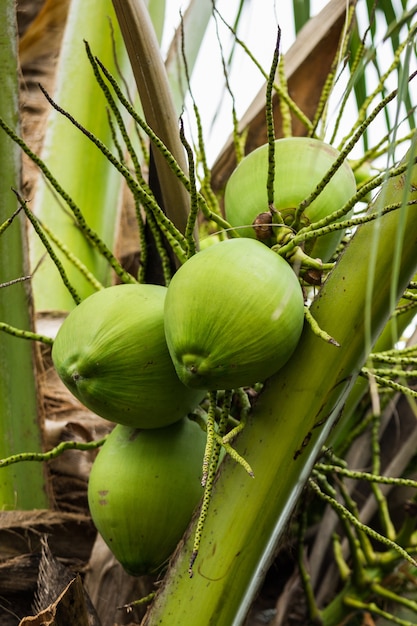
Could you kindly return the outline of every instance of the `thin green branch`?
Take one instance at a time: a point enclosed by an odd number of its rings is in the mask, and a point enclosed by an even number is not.
[[[161,153],[166,160],[172,171],[183,184],[189,192],[189,182],[188,178],[180,167],[171,153],[142,117],[138,113],[125,96],[119,86],[117,81],[114,77],[101,62],[99,58],[95,58],[95,61],[114,90],[120,102],[133,119],[146,134],[152,143]]]
[[[406,369],[386,368],[379,368],[369,367],[366,372],[367,374],[379,376],[394,377],[399,377],[406,378],[411,377],[413,378],[417,376],[417,370]]]
[[[291,112],[287,102],[280,98],[279,101],[279,108],[281,116],[281,120],[282,137],[290,137],[293,135],[292,128],[292,123]],[[288,94],[288,85],[286,76],[285,65],[285,58],[284,54],[281,54],[279,59],[278,70],[279,83]]]
[[[224,441],[224,437],[218,433],[214,432],[214,438],[231,458],[242,467],[251,478],[254,478],[254,473],[252,468],[249,463],[245,460],[243,456],[238,453],[231,445],[230,443]]]
[[[325,116],[327,112],[330,96],[336,82],[336,75],[338,66],[341,64],[341,60],[346,56],[349,40],[350,39],[346,36],[350,29],[355,15],[355,8],[352,4],[348,8],[345,23],[335,56],[333,60],[321,92],[320,97],[313,121],[313,131],[315,133],[320,121],[322,121],[325,127]],[[344,107],[340,106],[339,111],[339,116],[341,116]],[[336,118],[335,127],[336,129],[340,120]]]
[[[314,466],[317,470],[324,473],[337,474],[353,480],[364,481],[395,486],[409,487],[417,489],[417,481],[410,479],[395,477],[391,477],[380,475],[376,475],[366,472],[351,470],[340,466],[318,463]]]
[[[384,600],[391,603],[395,603],[407,608],[417,613],[417,602],[405,597],[404,595],[400,595],[376,582],[371,584],[371,591],[380,596]]]
[[[111,251],[93,229],[89,227],[79,208],[54,177],[46,165],[8,125],[0,116],[0,126],[6,133],[23,151],[36,165],[55,190],[65,202],[73,214],[80,229],[109,263],[122,282],[131,283],[136,281],[129,273],[125,271]]]
[[[12,326],[3,322],[0,322],[0,331],[6,332],[8,334],[19,338],[26,339],[33,341],[38,341],[45,344],[49,345],[53,345],[53,339],[47,336],[37,333],[30,331],[19,329]]]
[[[350,523],[348,516],[342,516],[339,511],[338,515],[339,519],[350,548],[351,562],[351,575],[356,585],[361,586],[365,583],[365,571],[363,566],[364,556],[362,551],[364,546],[369,557],[371,548],[365,542],[363,533],[354,532],[354,526]],[[315,485],[316,491],[324,499],[330,504],[331,502],[335,503],[344,509],[349,510],[336,500],[336,489],[328,482],[326,477],[313,471],[317,482],[310,478],[311,483]]]
[[[341,519],[347,519],[353,526],[353,527],[369,536],[372,539],[381,543],[386,547],[397,553],[399,557],[406,560],[415,567],[417,567],[417,561],[410,556],[407,551],[397,544],[368,526],[360,522],[355,515],[350,512],[347,508],[332,497],[323,492],[313,479],[309,479],[309,485],[318,496],[332,507]]]
[[[400,351],[398,348],[394,348],[387,350],[375,353],[371,353],[371,357],[375,356],[374,355],[390,357],[392,356],[407,355],[416,353],[417,349],[417,345],[413,345],[407,346],[403,348]]]
[[[360,158],[354,161],[355,167],[360,167],[365,161],[371,162],[376,160],[380,157],[387,154],[389,144],[392,143],[392,135],[393,129],[390,128],[388,132],[384,135],[383,135],[379,141],[373,144],[372,148],[367,149]],[[415,131],[411,131],[398,138],[395,139],[395,143],[396,147],[412,140]],[[410,114],[414,112],[416,107],[414,107]],[[406,118],[404,118],[403,123]]]
[[[378,516],[385,536],[394,541],[396,538],[396,531],[390,515],[387,500],[383,493],[378,483],[372,481],[371,487],[378,509]],[[381,467],[380,431],[381,419],[380,402],[379,404],[378,390],[375,388],[375,394],[379,406],[374,408],[374,415],[372,424],[371,437],[372,465],[372,473],[376,475],[380,473]],[[372,387],[376,387],[374,380],[370,384],[372,397]]]
[[[235,390],[241,405],[241,409],[238,424],[227,433],[222,439],[222,444],[224,445],[230,443],[240,432],[244,430],[247,420],[249,414],[251,410],[251,405],[248,396],[242,388]]]
[[[385,206],[379,211],[341,221],[332,221],[339,219],[340,214],[346,214],[355,203],[356,195],[348,202],[342,208],[331,215],[302,229],[280,248],[279,252],[282,256],[286,256],[291,250],[300,244],[307,241],[342,229],[353,228],[366,223],[371,222],[406,205],[407,206],[415,205],[417,201],[412,199],[404,205],[404,202],[393,203]],[[394,177],[406,170],[406,165],[389,173],[387,177]],[[385,176],[381,175],[381,178]]]
[[[187,244],[187,256],[188,258],[195,254],[196,250],[196,244],[194,236],[198,214],[199,207],[198,204],[198,197],[196,181],[196,173],[194,157],[191,147],[185,136],[184,126],[182,118],[180,120],[180,138],[186,152],[188,161],[190,186],[190,195],[191,203],[185,231],[185,237]]]
[[[126,610],[128,612],[132,611],[134,607],[139,607],[148,604],[152,601],[155,596],[156,592],[150,592],[149,594],[122,606],[117,608]]]
[[[404,298],[413,301],[417,302],[417,294],[408,289],[404,292],[403,297]]]
[[[280,85],[274,83],[274,89],[280,99],[284,101],[295,116],[305,127],[310,134],[313,130],[313,125],[311,121],[296,104],[289,95],[287,90]],[[233,27],[229,25],[219,12],[215,6],[215,10],[220,19],[233,35],[237,44],[243,49],[245,53],[258,69],[263,77],[268,81],[268,73],[264,70],[262,66],[249,49],[247,45],[238,37],[237,33]]]
[[[13,190],[18,199],[21,207],[24,211],[27,217],[31,223],[36,233],[42,242],[50,258],[55,265],[60,275],[62,281],[74,300],[75,304],[79,304],[81,302],[81,298],[74,286],[70,282],[64,267],[49,242],[42,229],[41,225],[38,220],[29,208],[26,201],[22,198],[17,190]]]
[[[378,95],[382,93],[386,81],[390,75],[401,63],[401,54],[408,44],[414,38],[417,26],[409,29],[406,39],[397,49],[394,53],[394,57],[392,62],[385,73],[380,78],[377,86],[373,92],[367,96],[358,112],[357,118],[348,135],[344,137],[340,143],[340,146],[343,146],[350,136],[354,133],[356,129],[361,129],[363,125],[368,126],[367,120],[368,116],[368,109],[370,105],[376,97]],[[408,79],[410,80],[414,77],[415,73]],[[384,102],[385,98],[381,100]],[[376,107],[379,108],[380,104]]]
[[[417,303],[413,302],[409,302],[408,304],[397,307],[393,312],[391,317],[394,318],[407,312],[415,310],[417,307]]]
[[[395,89],[383,99],[367,117],[363,122],[358,130],[351,139],[340,152],[338,157],[310,195],[302,201],[295,211],[295,224],[299,221],[303,212],[320,194],[336,172],[341,166],[350,153],[362,136],[364,131],[384,108],[397,96],[398,90]],[[338,212],[328,217],[328,221],[337,219]],[[409,78],[411,80],[417,72]],[[364,194],[364,190],[361,190],[361,194]]]
[[[216,396],[215,392],[210,392],[208,397],[209,399],[209,409],[207,414],[206,427],[206,433],[207,435],[205,451],[203,457],[201,485],[206,486],[209,470],[210,461],[212,457],[214,446],[214,442],[216,407]]]
[[[344,600],[344,604],[348,607],[354,608],[359,611],[365,611],[377,615],[386,619],[390,623],[396,624],[399,626],[416,626],[416,623],[401,619],[386,611],[377,606],[375,602],[368,603],[358,599],[358,598],[351,596],[345,596]]]
[[[305,541],[305,537],[307,526],[307,512],[306,510],[301,513],[298,532],[297,551],[297,562],[301,580],[308,608],[308,612],[311,623],[320,623],[320,613],[315,598],[311,577],[305,562],[305,553],[304,549]]]
[[[89,270],[84,263],[82,263],[64,243],[61,239],[59,239],[47,225],[36,217],[27,206],[27,211],[31,213],[33,218],[37,221],[39,225],[49,238],[73,265],[73,266],[77,268],[84,277],[96,291],[103,289],[104,287]]]
[[[86,41],[84,42],[88,59],[93,70],[94,76],[102,91],[107,101],[111,111],[115,119],[120,132],[134,167],[135,173],[142,179],[141,169],[137,155],[129,136],[125,123],[108,86],[102,77],[96,60],[91,51],[89,44]],[[121,161],[123,160],[120,149],[119,152],[119,157]]]
[[[391,356],[381,353],[371,353],[369,360],[371,362],[378,361],[383,363],[392,364],[398,364],[406,366],[411,365],[417,365],[417,357],[407,357],[402,355],[400,350],[397,355],[391,355]],[[416,350],[416,346],[414,346],[414,351]]]
[[[13,464],[21,462],[46,462],[59,456],[64,452],[68,450],[77,450],[84,451],[96,449],[104,444],[106,437],[99,440],[89,442],[67,441],[62,442],[52,449],[46,452],[38,453],[31,452],[19,453],[0,460],[0,469]]]
[[[191,98],[197,131],[198,157],[198,161],[202,168],[203,176],[200,182],[202,196],[206,199],[208,209],[221,216],[221,210],[217,198],[212,189],[211,182],[211,172],[208,165],[204,141],[203,130],[203,126],[199,109],[195,100],[191,85],[190,75],[185,47],[184,21],[181,14],[180,29],[181,27],[181,52],[189,97]],[[235,150],[238,150],[237,145]]]
[[[232,397],[232,391],[224,391],[223,405],[217,431],[219,438],[214,437],[214,416],[216,412],[217,404],[217,396],[216,392],[210,392],[209,397],[210,404],[209,411],[213,425],[212,437],[213,443],[208,446],[212,449],[208,451],[206,446],[205,459],[207,455],[208,465],[207,476],[204,487],[203,498],[194,536],[194,542],[188,570],[190,578],[193,576],[193,566],[198,555],[199,548],[210,504],[214,481],[218,466],[222,444],[221,438],[225,433],[227,427]]]
[[[279,60],[279,54],[281,35],[281,31],[279,26],[277,36],[271,67],[266,86],[266,124],[267,130],[268,154],[267,192],[268,204],[271,210],[273,210],[275,191],[274,185],[275,175],[275,136],[272,92],[273,86]]]
[[[354,58],[350,60],[350,72],[349,70],[350,78],[348,84],[344,90],[336,119],[333,128],[333,132],[330,140],[330,144],[333,145],[335,140],[336,135],[340,126],[341,119],[352,90],[356,76],[364,80],[363,73],[359,66],[363,56],[363,52],[365,47],[364,40],[361,40],[356,52]],[[349,14],[346,26],[346,30],[350,32],[352,39],[352,33],[354,25],[355,15],[355,5],[353,2],[349,10]],[[350,47],[350,51],[352,51],[352,44]]]
[[[58,112],[64,116],[93,143],[124,177],[129,187],[134,195],[139,197],[144,206],[151,211],[159,226],[163,231],[173,250],[181,262],[185,262],[185,255],[186,243],[183,235],[168,218],[156,202],[154,197],[135,180],[126,166],[118,160],[104,144],[87,129],[82,126],[71,114],[55,103],[46,91],[41,86],[41,89],[48,101]],[[126,273],[129,277],[127,282],[136,282],[131,275]]]
[[[316,335],[326,342],[331,344],[337,347],[340,347],[340,344],[324,330],[320,328],[317,322],[311,313],[309,307],[305,306],[304,309],[304,316],[306,321],[309,325],[314,334]]]
[[[212,14],[215,22],[217,43],[218,43],[222,65],[224,78],[225,82],[225,86],[231,98],[232,106],[232,112],[233,138],[236,160],[238,164],[244,156],[244,154],[241,138],[241,134],[239,131],[239,122],[236,110],[235,102],[235,98],[229,82],[229,72],[223,51],[223,47],[219,33],[218,22],[217,16],[219,15],[215,5],[215,1],[212,0],[213,11]]]
[[[24,203],[24,210],[35,231],[45,247],[48,255],[56,267],[63,283],[71,295],[72,299],[76,305],[80,303],[82,299],[75,288],[69,280],[66,272],[64,266],[58,258],[44,233],[40,224],[34,215],[28,208],[25,202],[19,197],[19,202]]]
[[[120,132],[132,162],[136,177],[142,187],[152,196],[152,193],[143,176],[142,171],[138,157],[131,140],[122,116],[108,86],[104,80],[100,71],[100,67],[92,53],[89,44],[85,41],[86,52],[94,73],[95,79],[101,88],[104,95],[116,120]],[[139,201],[135,198],[136,217],[138,225],[139,243],[141,254],[142,268],[146,268],[146,252],[147,248],[144,223],[139,207],[140,205]],[[124,162],[124,158],[121,149],[118,149],[120,162]],[[113,140],[116,146],[118,145],[114,132]],[[143,145],[141,147],[143,151]]]
[[[368,368],[363,367],[359,375],[366,377],[372,376],[375,380],[380,386],[392,389],[396,391],[400,392],[413,398],[417,398],[417,392],[407,387],[388,378],[378,375],[374,374],[374,372]]]
[[[162,267],[162,271],[165,285],[168,286],[172,276],[171,262],[163,240],[163,234],[166,236],[166,232],[162,234],[159,228],[154,215],[149,213],[147,220],[151,231],[153,235],[155,244]],[[185,261],[186,257],[182,254],[177,253],[178,258],[183,262]],[[144,275],[144,268],[143,266],[143,277]],[[169,237],[166,238],[170,241]]]
[[[21,210],[21,207],[18,207],[12,214],[12,215],[1,224],[0,225],[0,235],[10,226]]]
[[[187,191],[191,192],[190,181],[178,164],[173,156],[142,118],[138,114],[134,108],[124,95],[119,86],[116,80],[100,61],[99,59],[95,59],[115,91],[116,94],[121,103],[139,126],[143,129],[157,149],[162,153],[167,163],[173,172],[182,183]],[[231,226],[219,215],[211,211],[203,195],[199,193],[198,198],[200,208],[207,219],[212,220],[222,228],[227,228],[231,229]]]
[[[360,547],[362,557],[368,565],[372,565],[375,561],[375,554],[370,539],[365,532],[354,526]],[[352,497],[344,482],[340,481],[338,484],[339,491],[345,503],[345,508],[359,521],[359,512],[358,505]],[[361,562],[361,570],[359,576],[355,579],[361,584],[367,578]]]
[[[333,536],[332,541],[333,554],[339,573],[341,579],[345,584],[351,576],[352,571],[345,559],[343,552],[342,542],[339,536],[335,533]]]

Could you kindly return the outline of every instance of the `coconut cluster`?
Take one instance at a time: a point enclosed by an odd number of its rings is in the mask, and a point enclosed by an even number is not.
[[[53,345],[52,358],[59,376],[71,392],[87,407],[116,425],[94,462],[89,482],[88,495],[91,514],[97,528],[115,555],[129,573],[137,575],[159,571],[182,535],[201,496],[201,468],[205,445],[205,433],[187,415],[194,411],[211,390],[228,390],[252,385],[270,377],[285,365],[299,343],[304,321],[304,301],[299,279],[288,262],[260,240],[274,231],[265,218],[265,173],[267,169],[267,147],[262,147],[244,159],[231,177],[226,188],[225,205],[228,220],[235,226],[256,223],[241,237],[217,242],[189,258],[175,274],[168,287],[146,284],[118,285],[96,292],[76,307],[62,324]],[[287,225],[293,224],[296,207],[314,189],[336,158],[335,151],[315,139],[276,142],[276,200]],[[315,221],[344,203],[355,185],[353,174],[342,166],[339,174],[331,178],[321,204],[315,200],[307,210],[305,219]],[[299,187],[298,195],[290,197],[283,192],[289,164],[298,166],[298,176],[292,187]],[[339,241],[338,237],[313,246],[315,250],[328,257]]]

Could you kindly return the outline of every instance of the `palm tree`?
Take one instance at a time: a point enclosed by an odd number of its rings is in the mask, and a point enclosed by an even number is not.
[[[342,150],[357,174],[367,165],[365,180],[351,204],[356,213],[346,221],[346,237],[316,286],[303,279],[306,294],[305,327],[292,359],[260,389],[237,391],[231,402],[246,402],[244,429],[231,443],[244,465],[228,454],[214,482],[207,487],[208,510],[205,519],[197,511],[162,580],[132,579],[117,566],[98,538],[89,561],[86,585],[103,624],[117,623],[118,607],[157,589],[142,624],[251,625],[269,617],[271,623],[354,623],[367,613],[380,623],[415,623],[416,606],[409,587],[414,575],[414,522],[409,508],[401,512],[386,490],[415,489],[412,471],[414,426],[409,416],[413,408],[413,346],[406,343],[414,317],[416,145],[412,76],[415,56],[415,9],[406,2],[352,3],[331,0],[315,19],[301,12],[308,3],[293,3],[297,37],[292,47],[282,55],[280,34],[270,45],[272,66],[258,63],[241,32],[251,3],[237,2],[231,19],[224,19],[226,9],[209,2],[190,2],[168,52],[165,69],[160,52],[165,3],[136,1],[114,2],[114,13],[108,27],[111,4],[74,1],[55,5],[69,11],[56,74],[46,85],[48,121],[43,147],[36,145],[28,108],[22,112],[27,190],[34,191],[33,212],[21,191],[15,196],[7,190],[20,187],[17,166],[1,194],[11,199],[0,218],[7,259],[15,254],[19,269],[1,276],[2,296],[16,287],[9,282],[28,273],[16,252],[26,246],[13,238],[9,219],[19,207],[38,229],[30,230],[32,287],[37,325],[2,313],[2,369],[8,372],[12,362],[28,363],[32,355],[16,356],[25,336],[44,346],[43,365],[36,368],[37,380],[42,380],[58,320],[92,292],[115,281],[164,282],[185,260],[199,235],[228,232],[222,209],[224,185],[242,156],[278,136],[305,135],[320,137]],[[84,459],[71,474],[70,486],[81,485],[81,500],[62,497],[62,482],[53,492],[58,504],[45,500],[44,491],[50,492],[52,470],[45,479],[42,464],[13,463],[22,470],[22,482],[7,492],[17,493],[16,508],[35,529],[34,509],[44,509],[40,532],[46,527],[56,540],[56,555],[74,561],[74,553],[87,560],[95,537],[86,505],[86,482],[95,451],[66,453],[55,460],[55,472],[65,473],[65,454]],[[213,25],[225,87],[220,98],[230,104],[230,136],[211,163],[205,159],[204,141],[209,121],[199,116],[197,54],[207,27]],[[30,442],[17,439],[1,456],[40,450],[40,434],[47,449],[67,436],[70,423],[81,446],[109,431],[113,426],[80,407],[50,374],[47,390],[63,399],[65,425],[52,444],[52,421],[48,418],[41,432],[36,422]],[[241,116],[233,83],[241,53],[256,68],[264,84]],[[19,132],[10,117],[10,96],[1,108],[5,145],[15,161]],[[88,536],[79,552],[65,552],[65,538],[76,522]],[[289,260],[309,233],[308,229],[280,245],[279,253]],[[400,402],[407,426],[399,432],[393,452],[391,424]],[[21,41],[20,56],[25,64],[34,50],[29,29]],[[39,610],[66,600],[74,586],[70,584],[62,597],[40,597]],[[4,432],[10,432],[17,404],[10,413],[9,400],[1,410]],[[24,384],[36,406],[39,396],[29,372]],[[118,239],[113,238],[121,216],[129,225]],[[137,263],[129,266],[121,250],[127,245]],[[27,487],[34,465],[40,469],[35,487]],[[3,24],[13,24],[14,6],[10,2]],[[43,175],[35,180],[27,156],[40,168]],[[53,22],[48,2],[38,18]],[[335,218],[314,225],[328,232]],[[387,58],[381,32],[387,36],[391,54]],[[245,462],[255,471],[254,481],[244,472]],[[43,564],[55,562],[45,547]],[[181,135],[176,122],[180,114],[185,126]],[[21,300],[12,310],[28,311]],[[17,59],[12,45],[5,59]],[[110,574],[103,577],[103,558]],[[295,599],[300,615],[292,615]],[[190,559],[196,557],[190,578]],[[14,508],[8,499],[2,508]],[[14,532],[23,532],[15,520]],[[210,402],[221,402],[221,393]]]

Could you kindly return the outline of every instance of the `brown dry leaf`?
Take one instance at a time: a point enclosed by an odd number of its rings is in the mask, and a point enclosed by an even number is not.
[[[90,623],[86,606],[83,588],[80,576],[78,574],[67,586],[55,602],[36,616],[30,616],[22,619],[19,626],[91,626]]]
[[[36,16],[22,36],[19,43],[19,56],[21,64],[24,65],[31,62],[35,59],[48,53],[53,48],[59,48],[59,46],[67,16],[70,0],[46,0]]]
[[[74,563],[81,562],[85,563],[89,558],[96,532],[89,516],[85,515],[47,510],[34,510],[32,511],[0,511],[0,552],[1,556],[0,569],[0,596],[4,589],[3,585],[7,584],[7,578],[8,560],[24,555],[36,554],[41,552],[41,537],[47,534],[49,538],[49,544],[53,553],[59,557],[64,557]]]

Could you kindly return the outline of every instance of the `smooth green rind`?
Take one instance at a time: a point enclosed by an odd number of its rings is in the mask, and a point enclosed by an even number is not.
[[[0,459],[18,452],[42,450],[42,444],[32,344],[0,332]],[[16,15],[15,2],[8,0],[0,4],[0,115],[16,132],[18,125],[18,83]],[[26,510],[48,508],[49,504],[46,489],[44,466],[35,467],[28,463],[22,463],[17,466],[0,469],[0,510],[13,509]],[[0,236],[0,284],[26,276],[28,272],[25,250],[27,246],[23,218],[17,216],[12,223]],[[0,132],[0,161],[1,165],[0,188],[0,225],[9,219],[19,206],[11,188],[19,189],[20,184],[20,166],[19,149],[5,133]],[[31,328],[29,284],[21,282],[0,288],[0,321],[24,329]]]
[[[226,458],[214,488],[193,577],[189,579],[188,568],[193,546],[194,523],[189,529],[184,547],[175,560],[142,626],[241,626],[273,556],[318,455],[341,411],[344,403],[373,345],[381,333],[395,305],[417,269],[417,213],[414,206],[406,206],[406,201],[417,199],[417,166],[412,164],[417,155],[417,145],[403,160],[410,163],[411,176],[407,179],[403,176],[388,180],[371,209],[377,211],[390,203],[403,202],[401,209],[360,227],[324,284],[311,309],[317,322],[339,341],[342,347],[336,348],[320,340],[306,324],[296,351],[284,369],[269,380],[244,430],[235,443],[236,450],[251,464],[256,480],[249,479],[241,468]]]
[[[304,137],[290,137],[276,140],[275,147],[274,207],[280,212],[285,223],[291,227],[297,206],[312,193],[340,154],[331,146],[317,139]],[[233,227],[240,227],[238,233],[245,237],[255,237],[255,232],[251,224],[260,213],[268,211],[267,179],[268,171],[268,146],[265,144],[247,155],[240,163],[228,180],[225,190],[225,214],[228,221]],[[345,161],[319,195],[304,211],[302,221],[304,226],[322,219],[343,206],[356,193],[356,182],[349,164]],[[306,251],[309,255],[326,261],[331,257],[343,235],[342,230],[319,238]]]
[[[194,255],[175,274],[169,286],[165,306],[165,331],[169,350],[179,377],[187,386],[208,389],[228,389],[250,385],[263,380],[280,369],[290,357],[296,346],[302,330],[304,315],[302,292],[297,277],[287,262],[263,244],[252,239],[240,238],[220,242]]]
[[[190,520],[203,492],[201,484],[201,471],[206,439],[205,434],[195,422],[185,419],[161,430],[137,430],[121,425],[116,426],[100,451],[94,463],[89,477],[88,498],[91,515],[98,530],[117,559],[131,575],[141,575],[155,573],[163,566],[174,550]]]
[[[128,59],[112,6],[111,0],[73,0],[70,5],[57,71],[57,82],[53,96],[56,103],[70,113],[76,120],[111,148],[114,144],[108,117],[107,102],[96,80],[86,54],[84,40],[88,42],[92,51],[111,72],[121,71],[125,80],[131,85],[133,81]],[[57,180],[80,209],[90,228],[97,232],[109,248],[113,250],[122,188],[122,177],[93,143],[56,110],[50,110],[41,157]],[[78,228],[73,217],[44,179],[39,177],[36,188],[33,211],[94,275],[98,281],[105,285],[110,285],[111,269],[107,262]],[[37,311],[50,310],[68,311],[74,308],[74,302],[62,281],[53,262],[46,256],[38,268],[33,281],[35,307]],[[71,281],[83,299],[94,291],[91,285],[75,266],[58,252]],[[45,254],[45,248],[35,234],[31,233],[30,242],[31,267],[35,267]],[[112,38],[112,27],[114,36],[114,48]]]
[[[60,377],[69,390],[86,406],[99,415],[111,421],[139,428],[159,428],[179,420],[196,407],[205,395],[204,391],[191,390],[183,385],[177,376],[169,354],[165,338],[163,316],[166,287],[147,284],[117,285],[98,292],[86,299],[68,315],[57,334],[52,351],[53,362]]]

